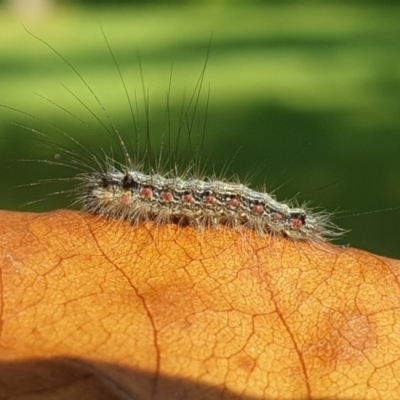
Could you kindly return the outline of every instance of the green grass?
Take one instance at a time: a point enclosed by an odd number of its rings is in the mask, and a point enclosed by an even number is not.
[[[60,84],[65,84],[105,121],[105,117],[91,95],[70,68],[45,46],[25,32],[20,22],[63,54],[85,78],[101,100],[121,132],[133,132],[129,110],[122,86],[100,31],[103,27],[131,93],[142,93],[138,61],[139,53],[150,97],[152,138],[156,146],[162,135],[165,113],[165,101],[172,62],[174,66],[171,101],[174,132],[179,124],[179,109],[183,97],[189,98],[204,63],[211,32],[213,36],[203,93],[205,98],[209,83],[211,88],[206,141],[204,152],[209,162],[220,169],[240,150],[228,171],[246,177],[255,170],[260,171],[253,180],[253,186],[275,189],[278,199],[297,197],[329,210],[346,211],[343,215],[400,206],[400,36],[400,6],[326,5],[220,5],[120,8],[60,8],[40,20],[29,20],[0,9],[0,103],[21,109],[67,131],[88,145],[99,148],[101,140],[68,115],[35,95],[39,93],[62,105],[103,133],[102,128]],[[60,169],[41,164],[13,163],[13,159],[53,158],[55,149],[39,150],[43,145],[34,134],[10,124],[14,122],[42,129],[60,139],[59,134],[33,120],[3,109],[0,113],[0,154],[2,161],[0,208],[11,209],[41,197],[53,189],[46,187],[14,188],[14,186],[36,181],[41,177],[60,176]],[[389,256],[400,257],[400,209],[336,220],[340,226],[352,230],[341,242]],[[40,211],[65,205],[59,201],[34,204],[26,209]],[[142,112],[141,128],[145,131],[146,123]]]

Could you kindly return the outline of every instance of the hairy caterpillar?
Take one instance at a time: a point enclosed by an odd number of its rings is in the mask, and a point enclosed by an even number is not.
[[[203,179],[205,175],[194,173],[191,175],[190,173],[180,172],[176,175],[174,170],[171,175],[171,169],[166,169],[156,170],[152,167],[148,167],[140,171],[144,176],[155,176],[159,171],[162,177],[164,172],[168,175],[163,178],[167,179],[171,179],[177,176],[172,176],[174,175],[180,176],[183,180],[187,182],[189,178],[198,179],[201,181],[206,181]],[[246,217],[241,221],[234,216],[232,218],[224,219],[225,217],[220,220],[223,224],[227,223],[229,225],[238,227],[242,225],[247,227],[251,227],[251,229],[255,229],[260,232],[260,223],[255,222],[250,220]],[[124,168],[120,168],[122,164],[112,165],[112,160],[108,159],[107,163],[103,163],[102,168],[103,166],[102,172],[107,172],[107,168],[110,174],[112,174],[119,169],[121,174],[125,173],[127,169],[133,167],[125,164]],[[189,223],[193,222],[193,224],[201,229],[205,226],[210,225],[214,226],[218,225],[218,221],[209,218],[203,219],[200,218],[200,220],[194,221],[180,221],[184,223],[190,222]],[[327,221],[326,214],[322,215],[324,223],[319,225],[322,227],[321,231],[325,230],[328,234],[334,232],[334,228],[325,226],[324,224]],[[276,176],[275,181],[272,181],[272,185],[276,185],[275,186],[281,182],[286,180],[286,178],[280,179],[278,174],[274,173]],[[160,221],[166,221],[170,218],[175,219],[175,217],[171,215],[169,218],[165,213],[157,219]],[[296,222],[296,218],[290,217],[288,213],[287,213],[285,218],[280,218],[287,222],[294,221]],[[289,208],[293,208],[295,210],[299,209],[302,210],[302,207],[297,206],[296,202],[294,202],[292,207],[288,204],[292,204],[290,202],[287,204]],[[209,180],[213,181],[219,179],[221,175],[215,177],[211,174],[209,174]],[[288,230],[282,226],[284,225],[278,225],[277,231],[279,234],[283,232],[283,228],[284,229]],[[295,193],[299,190],[297,185],[294,190],[290,191],[289,189],[288,193]],[[306,215],[311,215],[312,213],[305,206]],[[301,185],[303,197],[305,192],[307,192],[304,185],[302,187]],[[314,199],[313,203],[318,205],[321,202],[318,198],[316,202]],[[266,177],[263,181],[269,182],[271,181],[270,177]],[[220,179],[223,183],[227,184],[228,179]],[[182,219],[188,219],[184,216],[178,214],[178,220],[181,220],[181,216],[185,217]],[[338,202],[333,202],[333,206],[331,203],[331,207],[335,207],[335,204],[342,204]],[[279,195],[279,199],[287,197],[287,195]],[[268,220],[271,225],[273,221],[272,221],[269,213],[269,218]],[[234,162],[233,168],[235,171],[236,164],[238,163]],[[316,197],[311,194],[311,195],[306,196],[310,198]],[[122,214],[115,213],[114,216],[118,215],[120,218]],[[268,226],[264,231],[271,231]],[[140,166],[140,163],[135,163],[134,162],[135,166]],[[155,218],[157,215],[152,214],[151,218]],[[152,137],[156,136],[155,135],[154,131],[152,131]],[[285,156],[290,159],[290,155],[289,153]],[[147,214],[140,214],[142,215],[141,220]],[[230,189],[237,190],[238,187],[234,187]],[[340,208],[351,208],[348,206],[344,206]],[[237,183],[231,182],[232,185],[237,185]],[[140,213],[134,212],[137,217]],[[255,143],[254,139],[256,138],[253,138],[253,148]],[[293,147],[296,147],[296,145],[293,141]],[[195,195],[198,197],[198,193],[196,191]],[[212,161],[214,158],[209,157]],[[65,156],[63,156],[63,160],[65,160]],[[298,161],[294,160],[293,162],[295,163]],[[254,193],[260,193],[255,191],[254,191]],[[132,150],[130,150],[130,151],[132,155]],[[156,189],[155,187],[156,191],[161,188]],[[289,236],[291,234],[289,230]],[[212,130],[212,125],[210,129]],[[85,144],[86,148],[88,146]],[[82,195],[80,198],[82,199]],[[352,210],[354,211],[354,207]],[[279,215],[279,211],[277,214]],[[78,139],[81,140],[81,138]],[[271,184],[268,185],[271,186]],[[246,201],[243,202],[246,203]],[[302,201],[299,202],[302,203]],[[284,234],[287,235],[287,233]]]
[[[81,205],[82,209],[90,213],[106,216],[110,219],[122,219],[134,224],[149,220],[155,220],[157,224],[173,223],[186,224],[201,229],[208,227],[215,228],[226,225],[236,229],[244,228],[256,231],[260,235],[268,233],[298,240],[316,241],[340,235],[340,231],[329,221],[329,214],[325,212],[315,213],[305,207],[294,207],[290,204],[278,202],[273,196],[265,192],[258,192],[240,183],[229,182],[210,177],[199,178],[192,174],[190,170],[198,170],[198,166],[190,167],[183,177],[176,173],[177,169],[164,175],[150,170],[146,172],[133,167],[132,159],[117,129],[113,125],[111,133],[117,140],[126,161],[125,165],[117,164],[110,156],[100,161],[95,157],[96,163],[94,168],[86,161],[65,150],[66,155],[73,156],[71,161],[57,163],[67,166],[80,167],[85,171],[72,178],[80,183],[72,192],[76,197],[75,202]],[[68,61],[49,45],[45,43],[71,67],[75,74],[88,86],[79,73]],[[204,73],[203,69],[194,95],[200,94]],[[88,88],[108,116],[105,109],[92,90]],[[69,134],[63,133],[66,137],[79,144],[76,140],[71,138]]]

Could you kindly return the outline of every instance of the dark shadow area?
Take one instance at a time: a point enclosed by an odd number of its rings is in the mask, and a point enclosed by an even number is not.
[[[20,398],[29,399],[74,399],[96,400],[100,399],[115,400],[126,400],[189,399],[194,400],[199,399],[254,400],[258,398],[234,394],[225,388],[208,386],[201,383],[172,377],[157,377],[151,374],[115,365],[74,358],[50,358],[46,360],[30,360],[23,362],[0,362],[0,399]]]

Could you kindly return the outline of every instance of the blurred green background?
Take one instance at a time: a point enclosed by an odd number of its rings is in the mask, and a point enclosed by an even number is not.
[[[42,43],[27,34],[22,25],[54,47],[79,71],[102,102],[119,131],[134,142],[134,136],[129,108],[119,76],[101,33],[100,26],[104,29],[133,100],[136,92],[142,138],[146,132],[146,118],[143,108],[142,86],[138,61],[139,54],[150,101],[150,126],[153,145],[156,149],[165,130],[166,98],[173,64],[169,114],[172,121],[172,133],[178,132],[182,100],[189,101],[205,61],[211,34],[213,35],[201,100],[193,130],[194,137],[201,135],[209,86],[210,97],[203,155],[208,165],[218,171],[230,163],[227,176],[236,173],[244,179],[254,174],[251,186],[275,191],[278,200],[297,198],[299,202],[310,200],[310,204],[337,213],[334,222],[350,231],[338,242],[400,259],[400,133],[400,6],[395,2],[239,2],[219,1],[197,2],[137,2],[116,6],[101,4],[47,3],[42,0],[33,6],[20,1],[0,4],[0,103],[26,112],[40,118],[43,122],[0,107],[1,209],[35,211],[43,211],[68,206],[69,200],[62,196],[52,196],[50,200],[21,208],[25,203],[44,198],[48,193],[65,189],[59,184],[19,187],[41,179],[71,176],[72,171],[54,165],[14,161],[20,159],[55,161],[56,148],[45,143],[57,141],[75,149],[51,124],[67,132],[94,151],[111,146],[112,140],[91,114],[64,88],[63,83],[107,124],[107,118],[86,87],[66,64]],[[39,97],[36,92],[64,107],[93,128],[94,132],[64,111]],[[46,133],[48,139],[22,128],[18,124]],[[186,130],[180,143],[186,144]]]

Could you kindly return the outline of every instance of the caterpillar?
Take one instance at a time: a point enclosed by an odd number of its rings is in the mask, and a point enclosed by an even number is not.
[[[123,219],[135,224],[147,220],[155,220],[159,225],[176,221],[180,224],[188,224],[201,230],[207,227],[215,228],[225,224],[235,229],[246,228],[254,230],[260,235],[267,233],[279,235],[298,240],[322,240],[339,235],[340,231],[333,229],[327,212],[313,213],[304,207],[292,207],[288,204],[279,202],[267,193],[255,191],[240,183],[225,182],[209,178],[204,180],[192,178],[185,179],[179,176],[169,177],[156,174],[146,174],[140,171],[132,170],[119,171],[114,169],[101,173],[85,174],[76,178],[81,181],[79,201],[87,212],[106,216],[111,219]]]
[[[191,165],[184,171],[179,173],[179,167],[168,171],[156,171],[150,166],[145,170],[143,162],[132,163],[132,159],[139,158],[129,153],[120,134],[110,121],[112,129],[105,128],[112,135],[124,157],[124,163],[115,161],[113,157],[103,153],[103,159],[93,154],[69,134],[61,132],[71,141],[84,149],[89,155],[86,159],[65,148],[59,150],[72,159],[68,161],[44,161],[84,171],[78,173],[71,179],[77,186],[69,192],[61,192],[75,197],[73,204],[78,205],[83,211],[113,220],[121,220],[133,225],[150,220],[155,221],[157,226],[174,223],[180,226],[188,225],[200,230],[209,228],[216,229],[225,226],[238,230],[252,230],[261,236],[267,234],[305,241],[322,241],[341,236],[343,231],[332,223],[328,212],[314,212],[305,204],[301,206],[288,202],[279,202],[274,195],[264,191],[257,191],[239,182],[233,182],[213,176],[200,176],[192,172],[201,169],[195,165]],[[47,46],[66,63],[83,82],[108,117],[103,105],[74,66],[44,40],[30,34]],[[205,70],[204,66],[199,81],[199,86],[195,89],[200,91]],[[111,56],[115,60],[110,47],[107,42]],[[114,154],[116,149],[112,149],[110,154]],[[122,76],[115,62],[122,81]],[[149,145],[147,151],[151,151]]]
[[[132,157],[127,150],[119,133],[115,130],[112,134],[116,137],[125,156],[126,165],[118,164],[110,157],[95,163],[95,168],[91,167],[84,161],[75,159],[70,164],[53,160],[49,163],[75,166],[79,165],[84,170],[90,168],[90,172],[79,173],[72,179],[78,183],[72,192],[75,197],[74,203],[79,205],[86,212],[106,217],[113,220],[124,220],[132,224],[137,224],[143,221],[153,220],[158,224],[177,223],[181,225],[187,224],[201,230],[207,228],[217,228],[221,226],[228,226],[234,229],[252,229],[259,235],[270,234],[282,236],[297,240],[317,241],[339,236],[341,232],[331,221],[327,212],[314,213],[305,206],[294,208],[291,204],[277,201],[274,196],[266,192],[258,192],[242,184],[220,180],[215,177],[206,177],[202,179],[191,175],[190,170],[196,170],[192,167],[180,175],[176,171],[163,174],[132,168]],[[48,46],[67,63],[80,78],[82,77],[70,63],[48,44],[43,42]],[[71,151],[65,152],[71,157]]]

